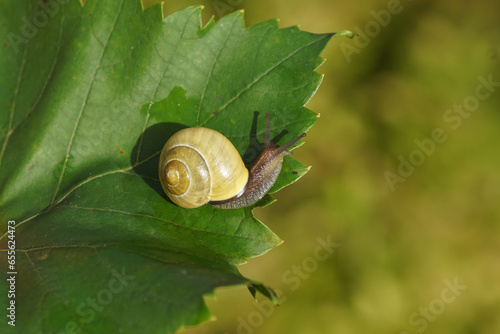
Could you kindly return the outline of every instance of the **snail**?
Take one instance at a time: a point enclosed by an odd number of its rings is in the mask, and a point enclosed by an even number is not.
[[[216,208],[225,209],[233,209],[251,206],[261,199],[274,184],[280,173],[284,156],[291,154],[287,149],[307,134],[303,133],[281,147],[271,143],[269,137],[269,114],[266,114],[265,147],[256,160],[246,167],[237,150],[227,138],[217,131],[201,127],[188,128],[178,131],[167,141],[162,150],[159,163],[159,177],[163,189],[172,202],[184,208],[196,208],[208,203]]]

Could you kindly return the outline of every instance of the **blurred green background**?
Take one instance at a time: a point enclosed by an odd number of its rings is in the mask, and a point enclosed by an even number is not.
[[[212,333],[500,333],[500,53],[500,1],[403,1],[277,0],[252,0],[190,1],[167,1],[164,5],[166,15],[188,5],[204,4],[204,20],[244,8],[247,25],[278,17],[281,28],[299,24],[301,29],[315,33],[333,32],[348,29],[362,32],[357,41],[344,38],[333,39],[322,54],[327,61],[317,70],[325,75],[322,85],[307,107],[322,115],[306,139],[306,144],[294,152],[295,158],[313,167],[305,177],[276,195],[278,202],[267,208],[254,210],[256,215],[285,241],[283,245],[239,268],[245,276],[264,282],[283,293],[281,306],[272,309],[261,299],[257,305],[244,287],[220,289],[206,301],[217,320],[185,331],[189,334]],[[317,253],[318,237],[339,243],[332,254]],[[413,170],[399,166],[402,159],[418,165]],[[386,178],[386,172],[394,173],[391,187]],[[431,143],[433,131],[444,132]],[[401,167],[404,177],[394,179]],[[481,80],[491,81],[486,88]]]

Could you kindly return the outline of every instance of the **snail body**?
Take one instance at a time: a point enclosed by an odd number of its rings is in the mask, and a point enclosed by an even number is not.
[[[184,208],[194,208],[207,204],[223,209],[235,209],[252,205],[262,198],[273,185],[280,173],[284,156],[292,153],[285,150],[306,135],[304,133],[281,147],[271,143],[269,139],[269,115],[267,115],[265,139],[265,146],[262,152],[256,160],[246,167],[237,150],[227,138],[215,130],[199,127],[183,129],[174,134],[165,144],[160,156],[159,169],[160,181],[163,189],[171,201]]]

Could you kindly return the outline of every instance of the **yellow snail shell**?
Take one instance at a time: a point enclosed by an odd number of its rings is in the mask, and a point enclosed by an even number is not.
[[[196,127],[181,130],[169,139],[165,145],[160,157],[160,181],[165,192],[174,203],[184,208],[195,208],[212,201],[222,201],[240,195],[244,190],[248,181],[249,174],[237,150],[228,139],[218,132],[207,128]]]

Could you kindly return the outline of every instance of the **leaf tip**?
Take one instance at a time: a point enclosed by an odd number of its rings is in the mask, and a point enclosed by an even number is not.
[[[355,37],[356,35],[360,36],[358,35],[360,34],[356,34],[348,30],[343,30],[339,32],[333,34],[334,37],[346,37],[351,39]]]
[[[254,298],[255,300],[256,298],[257,292],[261,293],[264,296],[271,300],[275,306],[279,306],[279,298],[277,294],[273,289],[262,284],[260,283],[254,282],[249,284],[248,283],[247,287]]]

